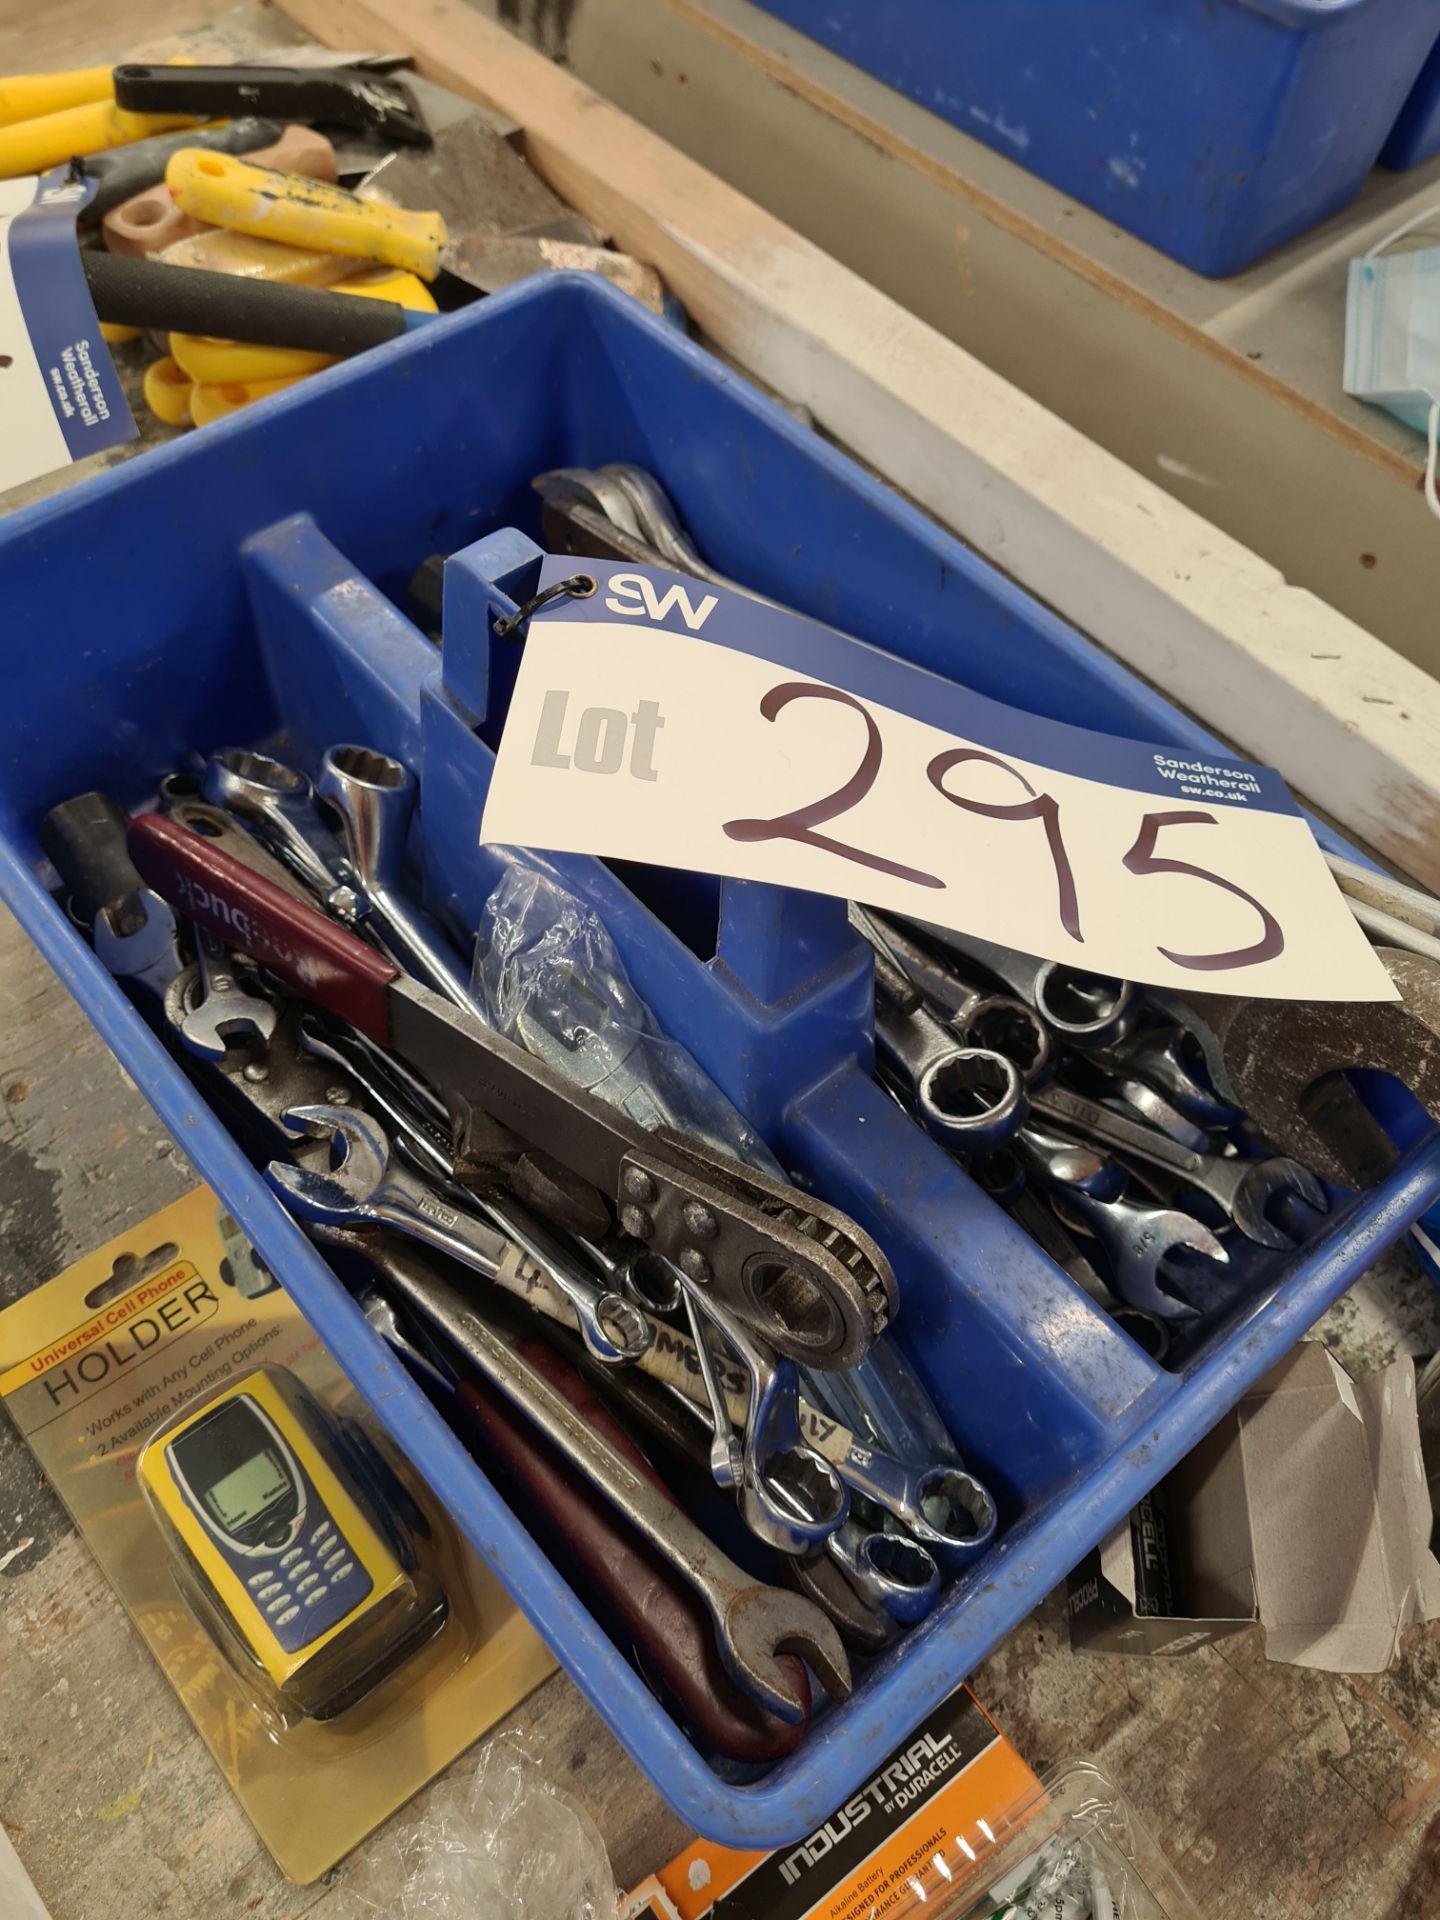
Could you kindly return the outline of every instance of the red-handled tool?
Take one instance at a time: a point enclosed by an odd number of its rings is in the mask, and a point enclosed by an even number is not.
[[[708,1751],[751,1764],[774,1762],[796,1749],[808,1723],[809,1683],[802,1661],[792,1655],[777,1655],[807,1711],[807,1720],[789,1725],[743,1695],[722,1665],[704,1606],[634,1535],[613,1509],[595,1500],[585,1484],[497,1393],[482,1382],[466,1381],[458,1388],[464,1407],[491,1452],[502,1461],[533,1512],[543,1517],[568,1559],[582,1572],[612,1625],[632,1641],[646,1677],[672,1700],[690,1732]],[[518,1342],[521,1355],[571,1402],[584,1418],[656,1485],[668,1492],[637,1444],[589,1390],[581,1376],[541,1340]]]
[[[445,1101],[462,1151],[475,1134],[490,1140],[498,1123],[607,1200],[624,1230],[712,1290],[777,1351],[816,1368],[854,1365],[894,1311],[895,1277],[878,1245],[841,1211],[730,1159],[694,1137],[668,1129],[648,1132],[456,1006],[411,979],[365,943],[171,819],[150,813],[132,821],[127,842],[136,868],[153,890],[228,945],[242,948],[292,987],[410,1062]],[[513,1185],[548,1213],[555,1207],[555,1180],[532,1151],[508,1169]]]

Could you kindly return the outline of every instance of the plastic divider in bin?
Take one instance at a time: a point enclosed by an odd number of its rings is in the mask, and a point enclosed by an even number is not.
[[[375,747],[418,769],[420,746],[419,704],[422,684],[439,667],[435,648],[319,530],[310,514],[296,514],[254,536],[241,548],[241,561],[266,672],[280,712],[291,720],[290,736],[303,744],[311,767],[329,744],[353,743]]]

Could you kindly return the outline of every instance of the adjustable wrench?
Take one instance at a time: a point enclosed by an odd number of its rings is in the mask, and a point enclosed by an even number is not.
[[[842,1702],[852,1691],[848,1660],[835,1627],[820,1609],[804,1597],[753,1580],[723,1554],[671,1499],[583,1419],[555,1387],[491,1328],[458,1288],[437,1273],[416,1284],[392,1274],[388,1283],[538,1428],[542,1435],[623,1515],[633,1528],[698,1593],[711,1619],[723,1663],[736,1682],[767,1710],[793,1725],[804,1718],[806,1705],[775,1655],[790,1652],[803,1658],[834,1699]]]
[[[1290,1250],[1296,1245],[1292,1236],[1267,1218],[1266,1207],[1280,1197],[1295,1196],[1320,1213],[1329,1210],[1323,1187],[1308,1170],[1287,1156],[1252,1159],[1189,1150],[1166,1137],[1064,1087],[1051,1087],[1035,1098],[1035,1110],[1042,1119],[1101,1145],[1177,1175],[1219,1205],[1248,1239],[1271,1249]]]

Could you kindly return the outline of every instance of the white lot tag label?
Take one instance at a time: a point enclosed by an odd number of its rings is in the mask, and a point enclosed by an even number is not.
[[[483,841],[644,861],[827,893],[918,917],[1046,958],[1150,984],[1280,998],[1371,1001],[1396,997],[1392,983],[1338,891],[1310,830],[1277,772],[1226,757],[1088,732],[1007,707],[826,628],[677,574],[551,557],[541,585],[586,567],[599,583],[593,597],[557,601],[532,619],[482,822]]]
[[[137,436],[110,354],[100,334],[76,240],[75,219],[94,187],[68,180],[68,169],[58,168],[43,176],[0,181],[0,491]]]

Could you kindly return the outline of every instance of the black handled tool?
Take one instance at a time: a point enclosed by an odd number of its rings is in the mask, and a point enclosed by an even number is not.
[[[128,63],[113,69],[116,105],[134,112],[192,114],[198,117],[258,115],[359,130],[405,144],[430,145],[432,137],[412,93],[402,83],[369,70],[342,68],[323,70],[258,66],[147,65]]]
[[[250,279],[242,276],[87,250],[81,256],[98,318],[112,323],[326,353],[345,358],[392,339],[437,316],[406,309],[394,302],[343,295],[309,287]]]
[[[197,148],[237,155],[262,149],[278,142],[284,130],[280,122],[247,115],[213,128],[198,128],[156,136],[88,156],[79,163],[86,178],[99,182],[93,198],[78,216],[80,225],[97,225],[109,211],[136,194],[162,182],[170,156],[182,149]]]

